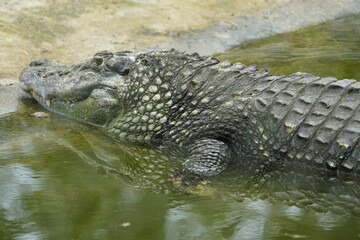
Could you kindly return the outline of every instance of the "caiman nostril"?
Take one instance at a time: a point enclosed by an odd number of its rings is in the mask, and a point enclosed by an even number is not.
[[[38,60],[33,61],[28,65],[31,67],[35,67],[44,65],[50,61],[47,59],[40,59]]]

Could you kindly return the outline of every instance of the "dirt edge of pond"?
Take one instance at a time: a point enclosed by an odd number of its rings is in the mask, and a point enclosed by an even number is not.
[[[267,37],[277,34],[293,31],[305,27],[318,24],[348,15],[356,14],[360,13],[360,1],[346,0],[335,1],[331,0],[325,0],[320,2],[301,0],[294,0],[284,4],[278,5],[265,9],[261,9],[255,13],[247,15],[239,16],[236,20],[213,27],[208,28],[196,33],[188,33],[173,40],[166,44],[164,48],[170,48],[175,46],[177,49],[189,52],[197,52],[204,55],[211,55],[215,53],[222,52],[229,48],[240,44],[244,42]]]
[[[360,13],[360,1],[354,0],[255,0],[250,3],[244,0],[224,1],[219,5],[216,1],[193,3],[184,0],[182,4],[174,5],[173,1],[162,0],[146,2],[138,0],[127,1],[125,9],[120,3],[115,4],[111,1],[98,2],[90,5],[88,0],[84,0],[74,3],[69,6],[63,3],[57,8],[49,7],[46,0],[36,0],[33,7],[26,6],[20,9],[6,10],[6,5],[0,12],[5,11],[0,20],[0,40],[4,43],[0,47],[0,61],[2,65],[0,72],[0,78],[16,78],[23,67],[31,61],[40,58],[50,58],[68,64],[78,62],[91,56],[98,51],[104,50],[115,51],[122,50],[143,51],[157,49],[167,49],[174,48],[190,52],[198,52],[205,55],[221,52],[230,47],[243,42],[293,30],[351,14]],[[10,20],[4,21],[5,16]],[[20,4],[16,0],[13,4]]]

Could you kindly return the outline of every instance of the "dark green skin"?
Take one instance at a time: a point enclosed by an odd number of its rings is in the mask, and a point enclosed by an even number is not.
[[[116,140],[144,144],[166,148],[187,158],[183,165],[184,171],[203,176],[210,176],[221,173],[231,161],[240,161],[254,157],[261,160],[257,168],[259,172],[266,166],[303,166],[336,173],[359,174],[360,104],[360,84],[354,80],[339,80],[330,77],[322,78],[307,73],[296,73],[289,76],[273,75],[264,70],[260,71],[253,65],[248,66],[219,61],[213,58],[205,58],[195,54],[191,55],[173,50],[141,54],[128,52],[109,53],[101,52],[85,62],[71,66],[62,65],[45,59],[32,62],[20,75],[20,86],[48,110],[91,124],[102,127],[106,133]]]

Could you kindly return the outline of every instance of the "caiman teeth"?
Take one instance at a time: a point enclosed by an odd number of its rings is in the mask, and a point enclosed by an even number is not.
[[[47,99],[46,102],[46,104],[49,108],[51,105],[51,100]]]
[[[76,103],[84,99],[80,98],[72,98],[70,99],[63,99],[64,102],[68,104]]]

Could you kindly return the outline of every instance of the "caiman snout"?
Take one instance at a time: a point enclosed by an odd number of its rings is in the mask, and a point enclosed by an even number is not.
[[[31,67],[45,66],[49,64],[48,63],[51,61],[48,59],[45,58],[37,60],[31,62],[29,65]]]
[[[38,86],[36,85],[42,86],[38,83],[42,83],[45,82],[46,75],[50,75],[50,71],[48,70],[51,65],[56,66],[60,64],[53,63],[51,60],[44,58],[43,59],[39,59],[31,62],[28,67],[25,68],[21,73],[19,77],[19,81],[20,87],[23,90],[28,93],[33,90]],[[57,70],[53,71],[54,72]]]
[[[56,102],[61,102],[73,104],[84,100],[90,96],[97,103],[101,104],[110,102],[112,103],[107,105],[116,105],[117,101],[113,101],[114,92],[118,91],[124,83],[123,76],[129,69],[127,59],[126,56],[119,57],[115,56],[115,58],[112,53],[102,52],[96,55],[96,58],[88,60],[76,65],[66,65],[55,62],[45,58],[33,61],[21,73],[19,79],[19,84],[20,88],[43,105],[49,108]],[[127,63],[120,66],[117,65],[118,61]],[[115,66],[119,68],[115,70]]]
[[[19,77],[19,85],[22,90],[28,93],[32,90],[32,87],[33,83],[37,81],[39,77],[40,76],[38,72],[32,70],[32,64],[36,62],[34,61],[31,63],[30,63],[29,67],[25,68],[21,73]]]

